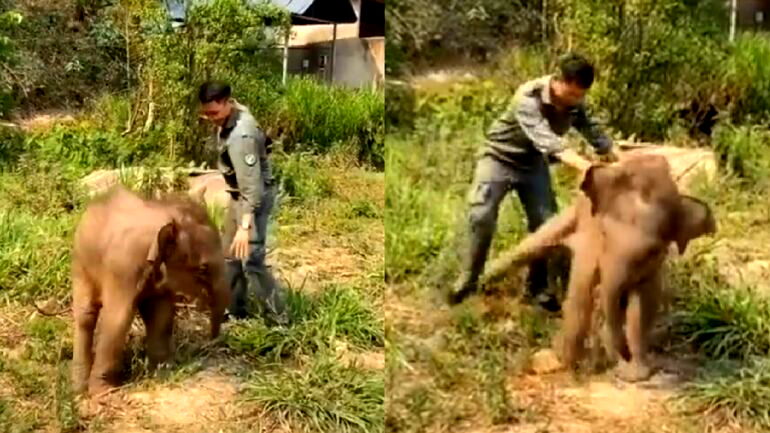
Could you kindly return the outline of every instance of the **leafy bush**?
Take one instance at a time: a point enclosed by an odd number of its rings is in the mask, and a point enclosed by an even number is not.
[[[712,412],[718,412],[729,419],[746,421],[762,429],[770,429],[770,368],[770,364],[765,358],[753,358],[746,365],[737,366],[733,363],[722,363],[713,365],[707,369],[692,383],[687,385],[683,394],[679,399],[690,410],[695,413]]]
[[[739,35],[725,62],[720,63],[719,72],[731,110],[731,114],[734,121],[767,120],[770,116],[770,67],[765,60],[770,56],[770,40],[766,35],[748,33]]]
[[[383,163],[384,111],[385,107],[384,94],[367,90],[350,90],[338,87],[330,87],[310,78],[296,78],[289,81],[284,95],[277,103],[274,118],[265,121],[266,125],[273,126],[281,132],[285,150],[305,149],[320,153],[328,151],[335,145],[351,141],[358,150],[359,158],[381,168]]]
[[[197,121],[197,88],[200,83],[211,78],[224,80],[230,83],[236,95],[243,95],[243,101],[257,110],[270,104],[261,100],[263,95],[275,95],[273,89],[279,86],[280,59],[278,50],[274,49],[274,43],[289,27],[289,16],[286,11],[268,2],[254,3],[235,0],[217,0],[210,2],[196,2],[188,9],[186,26],[179,32],[171,28],[165,8],[161,3],[146,1],[142,2],[140,9],[145,27],[140,48],[144,59],[146,86],[143,90],[157,106],[155,123],[169,145],[168,154],[173,157],[179,156],[200,160],[201,147],[197,143],[204,134]],[[267,25],[271,26],[275,31],[267,31]]]
[[[283,357],[297,357],[303,354],[310,354],[326,350],[334,349],[335,340],[343,338],[353,346],[361,348],[381,347],[384,343],[383,326],[369,305],[356,290],[342,287],[331,287],[314,296],[309,296],[293,291],[289,292],[288,306],[295,323],[289,328],[270,328],[260,322],[250,321],[240,323],[230,331],[226,337],[226,345],[236,353],[247,354],[251,356],[270,356],[277,360]]]
[[[28,148],[42,159],[52,162],[66,161],[79,168],[103,168],[137,164],[160,153],[159,139],[152,136],[141,139],[132,140],[114,131],[108,131],[92,128],[89,124],[70,126],[57,126],[53,130],[33,135],[28,140]]]
[[[384,419],[384,383],[382,375],[343,365],[333,359],[325,358],[319,355],[313,359],[309,369],[305,371],[288,370],[266,371],[256,371],[249,379],[245,391],[246,399],[257,403],[266,410],[277,414],[295,424],[303,427],[301,431],[316,432],[365,433],[382,431]]]
[[[677,307],[673,317],[673,334],[694,349],[711,358],[720,359],[748,359],[753,356],[764,356],[770,351],[770,302],[764,297],[747,287],[730,287],[719,274],[716,261],[712,258],[701,257],[688,260],[673,268],[669,276],[671,288],[676,286],[679,297],[676,302]]]
[[[310,200],[322,199],[330,196],[333,191],[330,179],[318,169],[316,160],[306,153],[302,152],[297,152],[289,154],[277,154],[274,158],[274,176],[283,194],[292,201],[299,203]]]
[[[752,183],[760,182],[766,180],[770,174],[770,157],[766,151],[770,145],[770,131],[763,127],[757,126],[737,126],[726,124],[717,127],[712,141],[714,149],[717,153],[723,166],[727,171],[735,174]]]

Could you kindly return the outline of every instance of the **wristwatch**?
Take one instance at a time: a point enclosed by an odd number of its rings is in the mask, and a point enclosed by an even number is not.
[[[242,222],[241,221],[240,227],[241,229],[248,230],[251,226],[251,224],[249,223],[245,224]]]

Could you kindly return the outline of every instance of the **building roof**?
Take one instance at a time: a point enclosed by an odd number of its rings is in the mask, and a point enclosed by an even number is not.
[[[270,0],[271,4],[287,9],[291,14],[291,21],[293,25],[323,24],[336,24],[355,23],[358,18],[350,0]],[[184,26],[186,17],[186,9],[189,3],[182,0],[163,0],[174,27]],[[249,0],[255,4],[264,0]]]
[[[275,5],[286,8],[292,15],[292,24],[296,25],[311,24],[330,24],[335,23],[339,24],[350,23],[355,23],[358,18],[350,0],[269,0]]]

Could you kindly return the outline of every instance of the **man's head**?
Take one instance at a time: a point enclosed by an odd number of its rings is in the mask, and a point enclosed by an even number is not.
[[[231,90],[230,86],[222,82],[214,81],[210,81],[202,84],[199,89],[199,100],[201,104],[200,109],[201,116],[207,119],[217,125],[221,126],[230,114],[232,109],[230,100]]]
[[[586,92],[592,85],[594,78],[594,67],[583,57],[574,53],[570,53],[563,56],[559,61],[559,71],[555,80],[552,81],[551,88],[552,94],[555,104],[568,107],[577,105],[582,102]]]

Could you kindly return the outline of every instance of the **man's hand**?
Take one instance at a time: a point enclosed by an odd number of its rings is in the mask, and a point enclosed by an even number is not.
[[[229,250],[231,256],[241,260],[245,259],[248,255],[250,235],[249,230],[239,227],[235,235]]]
[[[556,155],[556,157],[564,163],[564,164],[569,166],[582,173],[588,170],[588,168],[592,165],[591,162],[581,156],[575,151],[571,149],[566,149]]]
[[[613,147],[606,153],[602,155],[600,155],[600,161],[608,163],[612,163],[619,162],[620,160],[620,154],[617,149]]]

